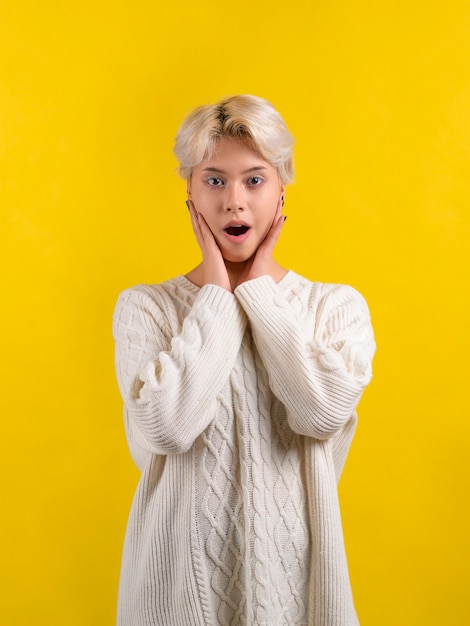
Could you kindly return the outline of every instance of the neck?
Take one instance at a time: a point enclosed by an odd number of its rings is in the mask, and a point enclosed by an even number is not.
[[[250,261],[237,262],[233,262],[224,260],[232,290],[233,291],[239,283],[241,277],[246,268]]]
[[[240,280],[245,272],[249,271],[249,267],[254,259],[241,262],[232,262],[224,259],[224,261],[232,292],[240,284]],[[204,279],[204,274],[203,263],[201,263],[188,273],[186,276],[189,280],[201,288],[205,284]],[[271,275],[275,282],[279,282],[283,278],[287,271],[272,259],[270,265],[265,274]]]

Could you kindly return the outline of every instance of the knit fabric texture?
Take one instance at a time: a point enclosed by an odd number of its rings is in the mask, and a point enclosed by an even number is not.
[[[128,524],[123,553],[118,606],[118,626],[357,626],[343,541],[337,486],[356,425],[356,406],[371,375],[371,362],[375,347],[367,305],[361,295],[350,286],[313,283],[290,270],[278,284],[267,275],[245,282],[232,293],[212,284],[199,288],[182,276],[158,285],[140,285],[122,292],[116,305],[113,328],[116,347],[116,374],[123,399],[126,432],[131,453],[141,473]]]

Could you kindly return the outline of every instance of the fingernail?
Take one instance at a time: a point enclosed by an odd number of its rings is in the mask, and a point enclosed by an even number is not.
[[[287,214],[285,217],[284,215],[284,222],[285,222],[287,218]]]
[[[185,203],[187,207],[188,210],[190,210],[190,205],[189,200],[186,200]]]

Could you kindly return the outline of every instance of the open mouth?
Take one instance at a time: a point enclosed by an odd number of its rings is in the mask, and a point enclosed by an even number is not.
[[[245,234],[249,229],[249,227],[244,225],[235,225],[227,228],[225,230],[226,233],[232,236],[239,236]]]

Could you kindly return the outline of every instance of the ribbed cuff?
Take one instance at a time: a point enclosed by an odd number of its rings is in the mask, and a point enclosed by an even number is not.
[[[264,275],[254,279],[244,282],[235,289],[235,294],[239,300],[248,303],[261,300],[273,300],[277,292],[277,286],[272,277],[268,275]]]
[[[247,318],[243,309],[234,294],[223,288],[216,285],[209,284],[203,286],[200,290],[194,302],[195,309],[209,312],[208,317],[213,317],[215,312],[217,318],[226,327],[233,330],[238,329],[242,335],[247,323]]]

